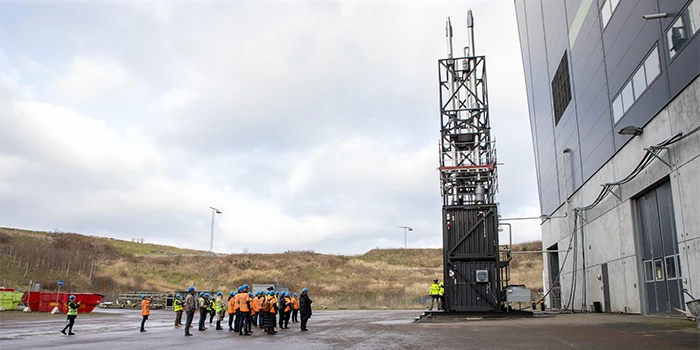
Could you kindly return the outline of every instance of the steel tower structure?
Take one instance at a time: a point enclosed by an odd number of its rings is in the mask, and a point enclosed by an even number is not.
[[[476,56],[474,47],[473,16],[470,9],[467,16],[467,33],[468,41],[463,57],[454,57],[452,46],[453,33],[450,18],[446,22],[447,58],[438,60],[440,111],[441,128],[439,150],[443,224],[443,239],[445,298],[445,311],[501,311],[502,297],[508,278],[508,260],[500,258],[498,235],[498,209],[495,199],[497,188],[497,163],[495,143],[490,134],[490,125],[485,56]]]

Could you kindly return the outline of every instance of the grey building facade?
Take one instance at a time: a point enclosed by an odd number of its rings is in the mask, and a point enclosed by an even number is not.
[[[682,289],[700,296],[700,132],[695,132],[700,125],[700,0],[515,0],[537,174],[541,213],[549,218],[543,221],[542,232],[545,266],[544,280],[550,307],[650,314],[676,314],[690,298]]]

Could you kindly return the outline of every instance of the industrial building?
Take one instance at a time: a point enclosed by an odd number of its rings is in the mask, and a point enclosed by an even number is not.
[[[700,134],[700,37],[700,0],[659,1],[655,0],[515,0],[515,4],[526,86],[541,209],[545,270],[543,274],[548,306],[554,309],[589,310],[657,315],[678,315],[692,295],[700,299]]]

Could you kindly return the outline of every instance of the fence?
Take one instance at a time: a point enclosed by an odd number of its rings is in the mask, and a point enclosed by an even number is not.
[[[427,296],[423,296],[416,298],[406,298],[402,295],[363,294],[361,295],[347,295],[325,296],[319,296],[309,295],[313,302],[313,309],[330,309],[334,310],[353,309],[425,309],[430,307],[431,297]]]

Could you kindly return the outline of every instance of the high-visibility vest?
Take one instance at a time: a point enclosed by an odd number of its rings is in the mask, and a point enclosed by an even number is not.
[[[276,312],[277,299],[273,296],[270,296],[268,299],[269,304],[270,302],[270,313],[275,314]]]
[[[439,295],[442,296],[444,295],[444,284],[445,283],[441,282],[439,284]]]
[[[439,295],[440,288],[438,283],[432,283],[430,287],[430,295]]]
[[[215,306],[215,311],[218,313],[223,310],[222,299],[221,295],[220,297],[219,295],[216,299],[214,306]]]
[[[299,305],[299,299],[297,297],[293,297],[292,299],[293,307],[294,310],[299,310],[300,306]]]
[[[260,310],[262,305],[262,301],[260,297],[256,297],[251,300],[252,313],[258,313]]]
[[[67,305],[68,307],[67,315],[77,315],[78,313],[79,304],[78,306],[74,301],[69,301]]]
[[[143,299],[142,302],[142,306],[141,308],[142,312],[142,316],[146,316],[150,315],[150,301],[146,299]]]
[[[207,309],[210,311],[213,311],[214,310],[214,306],[215,304],[214,299],[209,299],[208,301],[208,305]]]
[[[174,302],[174,306],[173,310],[176,312],[184,310],[183,309],[183,302],[179,299],[175,299]]]
[[[292,302],[291,298],[287,297],[285,297],[285,304],[286,306],[284,311],[287,312],[291,311],[292,306]]]
[[[236,300],[235,296],[233,296],[229,298],[228,305],[228,313],[231,314],[235,313],[236,311],[236,307],[235,302],[236,304]]]
[[[248,304],[250,300],[249,294],[245,293],[239,293],[238,295],[237,293],[238,301],[238,305],[241,312],[250,312],[250,310]]]

